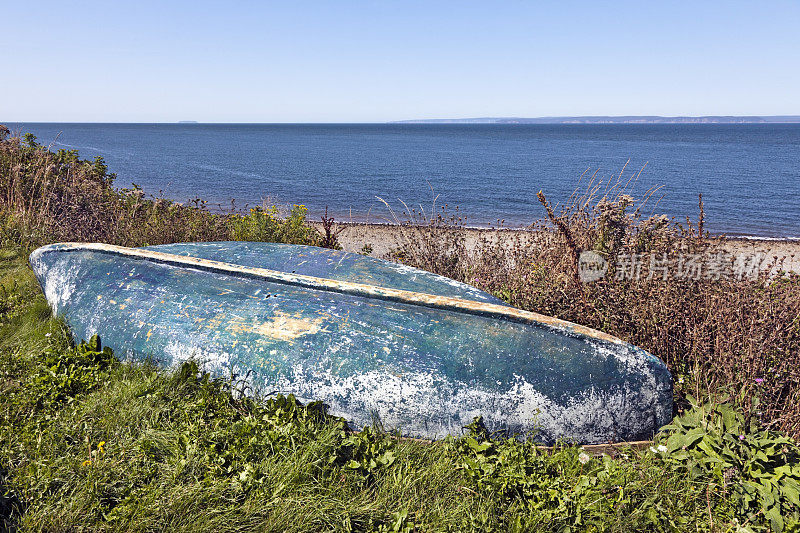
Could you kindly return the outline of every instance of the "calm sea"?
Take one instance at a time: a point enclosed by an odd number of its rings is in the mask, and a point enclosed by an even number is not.
[[[264,199],[284,204],[305,203],[315,218],[327,207],[339,219],[378,222],[389,220],[388,210],[376,197],[386,199],[398,213],[404,211],[399,199],[410,205],[422,205],[428,212],[435,194],[439,203],[457,207],[471,225],[491,224],[502,218],[506,225],[523,226],[545,215],[535,196],[541,188],[554,203],[567,199],[584,171],[591,169],[604,179],[615,178],[629,159],[626,176],[646,166],[632,192],[639,197],[652,187],[660,186],[656,211],[683,219],[688,215],[696,220],[698,192],[704,195],[708,230],[720,234],[767,237],[800,237],[800,125],[457,125],[401,124],[291,125],[193,124],[8,124],[14,131],[33,132],[43,144],[78,150],[83,158],[104,157],[121,187],[136,183],[149,192],[181,201],[200,196],[213,204],[257,205]]]

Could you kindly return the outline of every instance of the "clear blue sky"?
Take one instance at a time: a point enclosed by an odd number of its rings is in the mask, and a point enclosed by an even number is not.
[[[799,1],[735,2],[728,1],[624,2],[570,1],[537,2],[333,1],[241,2],[65,2],[0,0],[2,52],[0,56],[0,122],[69,121],[173,122],[181,119],[208,122],[366,122],[421,118],[500,116],[608,115],[800,114],[800,5]]]

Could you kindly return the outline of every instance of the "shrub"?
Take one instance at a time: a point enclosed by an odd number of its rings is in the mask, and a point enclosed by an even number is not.
[[[117,190],[113,186],[116,175],[110,172],[101,156],[90,161],[80,160],[77,150],[59,150],[53,152],[37,143],[35,137],[28,133],[23,141],[16,137],[0,140],[0,244],[7,246],[21,245],[28,248],[59,241],[92,241],[131,246],[141,246],[179,242],[230,240],[272,241],[299,244],[323,244],[317,231],[306,223],[307,209],[303,206],[294,206],[286,217],[280,217],[276,207],[252,209],[249,214],[231,213],[212,213],[203,199],[196,198],[184,205],[162,198],[148,197],[138,185]]]
[[[500,239],[491,234],[472,235],[459,219],[442,214],[431,219],[409,211],[402,232],[404,244],[393,256],[396,260],[468,283],[493,294],[515,306],[602,330],[643,348],[665,361],[675,378],[679,407],[685,394],[706,397],[734,389],[739,407],[749,414],[752,406],[744,400],[757,392],[763,399],[757,414],[767,427],[800,437],[800,367],[796,362],[800,349],[800,276],[770,277],[766,271],[758,278],[663,276],[645,260],[633,266],[631,258],[664,257],[674,262],[701,255],[719,259],[730,272],[736,259],[717,254],[724,237],[711,238],[702,228],[703,208],[701,199],[699,223],[680,223],[658,215],[643,215],[654,191],[649,191],[640,202],[624,188],[627,181],[621,174],[608,185],[592,180],[574,193],[568,202],[554,209],[543,193],[538,194],[546,216],[525,231],[507,232],[508,238]],[[606,276],[592,283],[582,283],[578,274],[578,256],[583,251],[592,250],[608,261]],[[639,267],[641,276],[622,275]]]
[[[766,523],[777,533],[785,529],[800,530],[800,447],[790,438],[761,428],[754,416],[747,417],[727,403],[697,405],[692,398],[693,409],[666,426],[657,442],[664,463],[677,474],[687,476],[692,480],[709,483],[735,506],[735,514],[742,518],[741,525],[753,527]]]
[[[231,239],[243,241],[261,241],[280,242],[294,244],[312,244],[322,241],[317,231],[306,223],[307,208],[303,205],[294,205],[286,218],[279,218],[276,206],[266,209],[258,207],[250,209],[249,214],[245,215],[233,214],[229,216],[228,221]]]
[[[99,336],[94,335],[88,343],[84,341],[74,348],[66,351],[58,350],[47,350],[42,356],[42,363],[37,372],[31,376],[28,386],[39,407],[45,406],[54,407],[61,403],[74,399],[77,395],[90,391],[99,385],[105,377],[105,371],[114,360],[112,350],[108,347],[102,347]]]

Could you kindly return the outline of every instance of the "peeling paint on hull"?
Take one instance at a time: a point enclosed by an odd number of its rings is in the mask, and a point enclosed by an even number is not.
[[[193,358],[217,375],[247,375],[251,386],[264,393],[277,391],[327,403],[331,412],[360,427],[379,417],[385,426],[410,436],[435,437],[458,433],[474,416],[483,415],[489,429],[528,434],[547,444],[561,438],[583,443],[599,443],[646,439],[670,420],[672,409],[671,376],[661,361],[646,352],[595,330],[511,307],[474,288],[427,272],[353,254],[302,246],[255,243],[190,243],[134,249],[98,244],[65,243],[43,247],[32,253],[30,262],[53,310],[67,321],[77,339],[99,333],[105,343],[131,359],[151,358],[167,366]]]

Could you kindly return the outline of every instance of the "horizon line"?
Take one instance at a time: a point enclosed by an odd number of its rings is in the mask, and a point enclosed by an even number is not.
[[[765,122],[748,122],[752,123],[800,123],[800,114],[760,115],[718,115],[552,115],[531,117],[517,116],[489,116],[454,118],[423,118],[375,121],[274,121],[270,122],[252,121],[239,122],[235,121],[167,120],[153,121],[76,121],[38,120],[30,121],[10,120],[6,121],[0,120],[0,124],[22,125],[27,124],[118,124],[205,125],[209,124],[230,125],[303,125],[328,124],[333,125],[425,123],[455,124],[459,123],[514,124],[523,121],[535,121],[541,123],[557,123],[567,121],[578,124],[585,123],[572,121],[620,121],[619,124],[631,124],[626,121],[640,121],[649,120],[653,121],[744,120],[755,121],[760,119]],[[749,123],[747,122],[732,122],[736,123]]]

